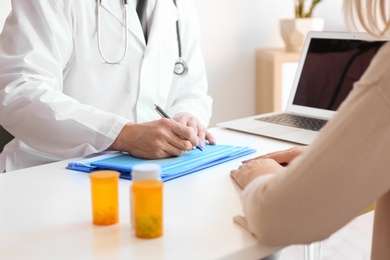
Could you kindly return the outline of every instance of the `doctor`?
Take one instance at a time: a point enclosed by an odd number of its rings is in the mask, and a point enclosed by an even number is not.
[[[197,145],[204,146],[206,140],[213,144],[216,139],[206,130],[211,114],[212,99],[207,95],[207,85],[204,64],[199,45],[200,31],[192,0],[177,0],[177,4],[170,0],[149,0],[147,8],[147,43],[136,10],[136,0],[114,0],[90,1],[62,0],[55,1],[33,0],[12,0],[12,11],[6,22],[0,38],[0,124],[15,136],[0,155],[0,172],[9,171],[73,157],[78,157],[106,150],[124,151],[141,158],[161,158],[180,155]],[[163,108],[175,120],[161,119],[154,109],[154,103]],[[186,67],[180,67],[182,62]]]

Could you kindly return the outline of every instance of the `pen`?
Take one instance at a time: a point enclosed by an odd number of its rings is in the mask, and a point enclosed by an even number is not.
[[[156,112],[163,118],[171,119],[158,105],[154,104]],[[199,145],[195,147],[201,151],[203,151],[201,147]]]

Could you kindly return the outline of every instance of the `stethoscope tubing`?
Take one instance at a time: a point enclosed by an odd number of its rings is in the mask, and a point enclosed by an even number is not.
[[[127,55],[128,51],[128,0],[123,0],[123,4],[122,8],[124,9],[125,23],[125,48],[122,57],[116,61],[108,59],[104,54],[102,49],[101,40],[101,4],[102,0],[97,0],[98,4],[97,11],[97,36],[98,48],[99,52],[105,63],[113,65],[119,65],[124,60]],[[176,22],[176,30],[178,46],[178,59],[175,64],[174,69],[174,73],[179,76],[184,75],[188,72],[188,67],[184,60],[182,60],[182,48],[180,32],[179,23],[179,19]],[[175,6],[177,6],[176,1],[177,0],[173,0]]]
[[[109,59],[104,55],[101,44],[101,23],[100,25],[101,17],[101,10],[100,12],[101,6],[101,1],[103,0],[97,0],[98,2],[97,15],[97,33],[98,49],[101,56],[105,62],[106,63],[113,65],[119,64],[124,60],[127,55],[128,51],[128,4],[127,0],[123,0],[123,4],[122,8],[124,9],[125,23],[125,48],[122,56],[119,60],[115,61]]]

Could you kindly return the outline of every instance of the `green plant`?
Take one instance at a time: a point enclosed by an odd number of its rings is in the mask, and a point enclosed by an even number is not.
[[[294,0],[295,2],[295,17],[298,18],[311,18],[313,14],[313,12],[315,8],[322,0]],[[306,4],[308,4],[309,8],[307,8]]]

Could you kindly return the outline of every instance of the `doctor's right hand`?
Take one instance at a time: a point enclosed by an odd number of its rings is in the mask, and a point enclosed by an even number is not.
[[[194,146],[199,145],[199,140],[193,129],[170,119],[161,119],[159,120],[137,124],[131,123],[127,123],[122,130],[112,145],[107,150],[113,150],[127,152],[133,156],[148,159],[157,159],[183,155],[185,151],[192,150]]]

